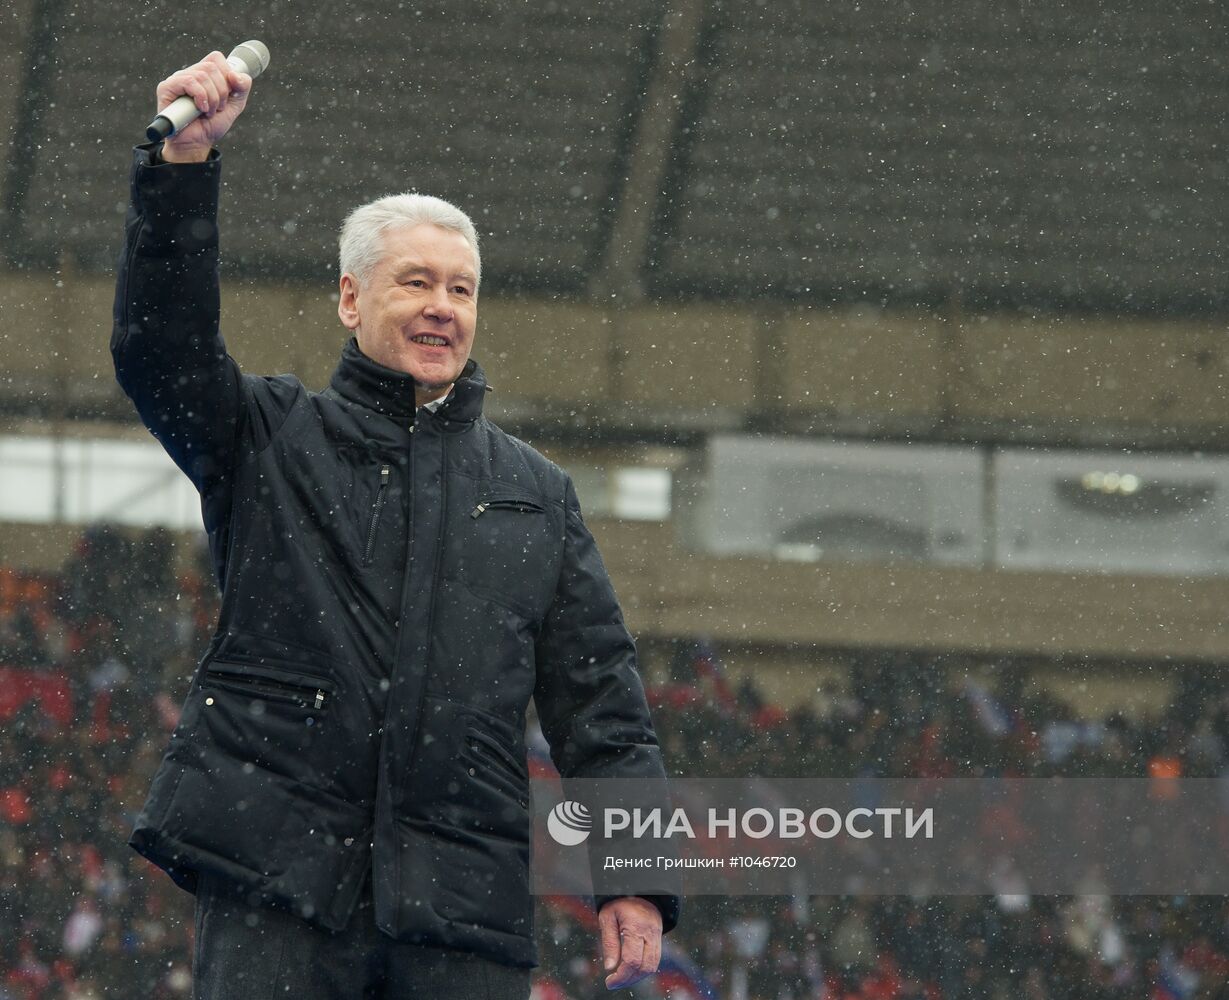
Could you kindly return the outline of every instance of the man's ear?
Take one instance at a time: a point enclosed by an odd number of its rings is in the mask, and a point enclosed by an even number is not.
[[[340,277],[340,294],[338,308],[338,314],[343,326],[352,331],[356,330],[360,324],[360,318],[358,306],[358,298],[359,290],[357,281],[352,274],[347,272]]]

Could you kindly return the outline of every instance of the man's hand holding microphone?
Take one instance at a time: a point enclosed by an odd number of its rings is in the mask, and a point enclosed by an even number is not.
[[[163,143],[161,159],[168,163],[204,162],[211,149],[228,131],[245,108],[252,85],[253,75],[235,67],[243,62],[235,57],[241,49],[258,43],[246,43],[233,53],[230,60],[217,50],[195,64],[178,71],[159,83],[157,89],[158,116],[150,127],[152,139],[160,122],[165,132],[170,121],[193,115],[198,116],[177,128]],[[181,98],[190,99],[192,106],[186,108],[186,102],[176,105]],[[256,65],[257,72],[265,67]],[[267,62],[267,48],[263,59]]]

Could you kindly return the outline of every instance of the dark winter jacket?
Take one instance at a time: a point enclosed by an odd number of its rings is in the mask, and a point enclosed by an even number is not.
[[[242,374],[219,335],[217,203],[221,156],[192,165],[154,164],[147,145],[135,151],[125,245],[119,267],[111,347],[118,380],[147,426],[198,489],[222,598],[220,617],[129,843],[193,893],[198,869],[214,872],[324,928],[342,929],[354,910],[365,872],[372,865],[376,921],[393,938],[467,949],[513,965],[536,965],[529,866],[531,831],[523,729],[531,696],[562,776],[665,777],[637,668],[635,649],[569,478],[559,467],[481,415],[488,384],[472,358],[443,406],[416,410],[412,377],[374,363],[350,339],[326,390],[310,391],[293,375]],[[651,894],[668,930],[677,920],[679,899]]]

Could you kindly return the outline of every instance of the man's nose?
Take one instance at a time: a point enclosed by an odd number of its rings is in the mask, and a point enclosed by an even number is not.
[[[451,302],[449,298],[447,289],[441,286],[434,290],[429,301],[424,309],[424,315],[431,317],[443,322],[450,321],[453,317],[453,311]]]

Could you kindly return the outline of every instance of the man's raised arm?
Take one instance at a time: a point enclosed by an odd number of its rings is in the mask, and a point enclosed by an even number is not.
[[[242,379],[237,365],[228,355],[219,332],[217,203],[220,171],[219,155],[213,147],[244,109],[252,78],[235,71],[217,51],[197,64],[170,76],[157,86],[159,110],[184,93],[193,97],[202,115],[165,143],[136,147],[131,176],[131,200],[126,219],[126,237],[118,268],[111,347],[118,382],[134,403],[144,423],[200,491],[229,470],[242,408]]]

